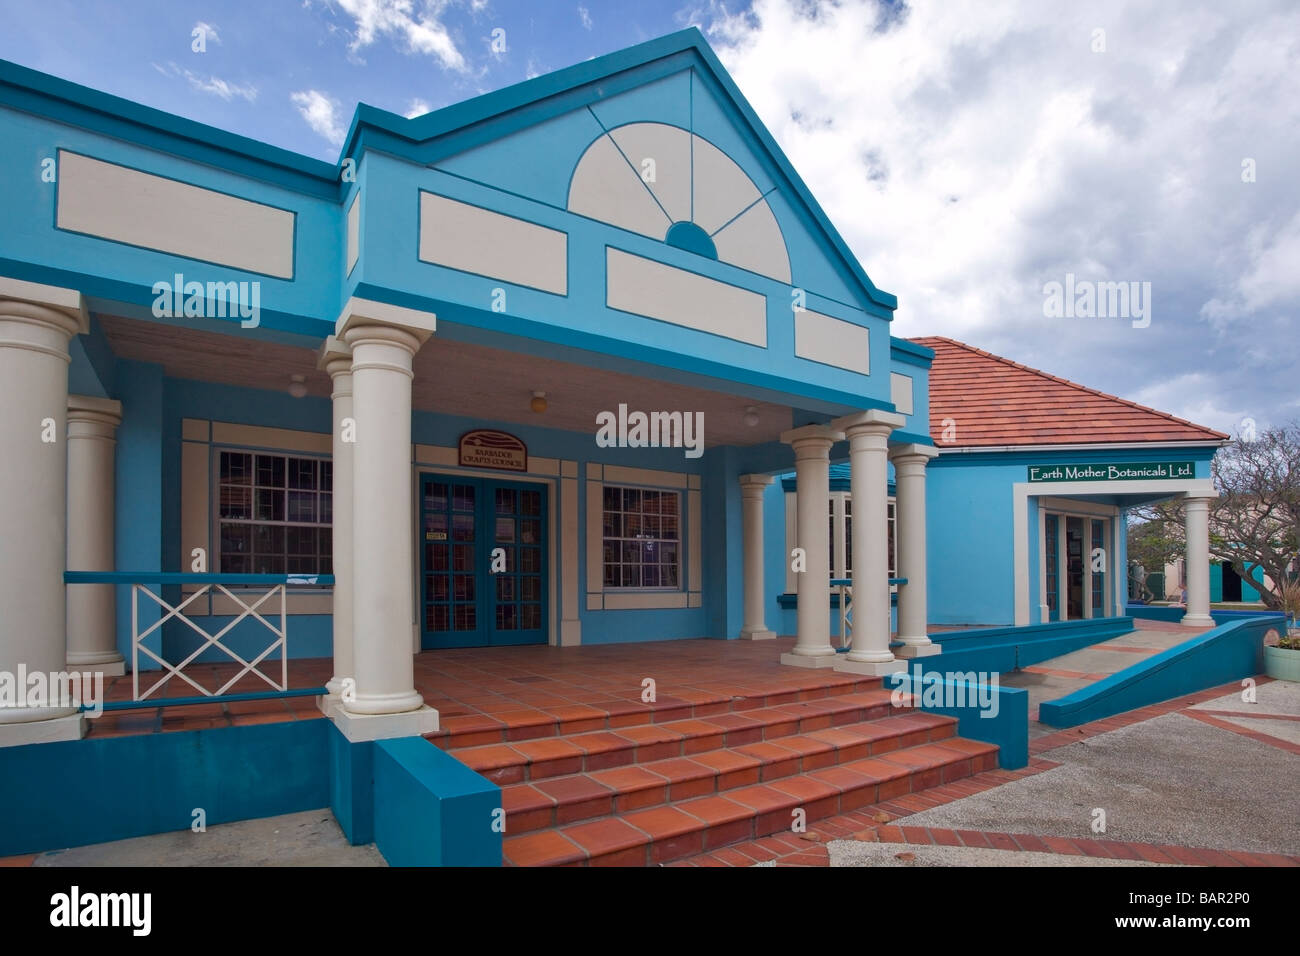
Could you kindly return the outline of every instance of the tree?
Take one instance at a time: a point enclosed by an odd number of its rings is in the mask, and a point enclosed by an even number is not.
[[[1294,563],[1300,550],[1300,423],[1294,422],[1264,430],[1252,440],[1240,435],[1219,451],[1212,464],[1212,476],[1220,494],[1210,514],[1210,549],[1212,556],[1229,563],[1242,580],[1250,580],[1249,569],[1257,566],[1269,577],[1271,587],[1258,586],[1263,602],[1272,610],[1282,608],[1282,583],[1296,578]]]
[[[1240,435],[1217,452],[1211,464],[1211,474],[1219,495],[1212,505],[1209,517],[1211,558],[1227,562],[1242,579],[1253,582],[1267,608],[1276,610],[1282,607],[1282,583],[1296,580],[1296,561],[1300,546],[1300,423],[1272,427],[1252,437]],[[1129,509],[1128,556],[1150,568],[1161,568],[1165,563],[1184,556],[1185,532],[1183,501],[1182,497]],[[1267,585],[1251,575],[1257,567],[1268,577]]]

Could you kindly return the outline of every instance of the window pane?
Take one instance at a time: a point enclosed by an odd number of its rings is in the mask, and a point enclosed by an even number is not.
[[[312,459],[295,458],[288,461],[288,487],[292,489],[311,490],[317,490],[317,462]]]
[[[317,519],[317,496],[315,492],[305,491],[289,491],[288,496],[288,520],[292,522],[310,522],[314,523]]]
[[[251,455],[245,453],[227,452],[222,452],[220,459],[220,480],[224,483],[250,485],[252,473]]]
[[[223,485],[220,492],[220,517],[224,518],[248,520],[252,518],[252,487],[243,487]]]
[[[285,484],[285,457],[279,456],[257,455],[256,460],[256,485],[264,487],[284,488]]]

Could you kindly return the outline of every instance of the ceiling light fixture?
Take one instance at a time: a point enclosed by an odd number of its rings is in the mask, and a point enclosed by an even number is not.
[[[534,391],[533,396],[530,402],[530,407],[533,412],[539,414],[547,411],[548,403],[544,391]]]
[[[293,374],[288,389],[289,394],[295,398],[301,398],[305,396],[308,390],[305,382],[306,376],[302,374]]]

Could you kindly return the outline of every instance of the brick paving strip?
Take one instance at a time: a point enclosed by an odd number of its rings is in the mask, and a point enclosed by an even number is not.
[[[1194,711],[1191,706],[1240,691],[1241,683],[1234,682],[1031,740],[1030,765],[1017,771],[989,770],[955,782],[816,822],[807,834],[782,833],[674,862],[668,866],[747,866],[769,862],[777,866],[829,866],[829,854],[825,841],[842,839],[923,846],[956,846],[1048,853],[1195,866],[1300,866],[1300,856],[1104,840],[906,826],[906,817],[926,809],[955,801],[1061,765],[1034,755],[1175,711],[1229,731],[1299,754],[1298,746],[1214,718],[1222,713],[1237,717],[1267,716],[1231,711]],[[1257,685],[1270,682],[1271,677],[1255,677]],[[1282,715],[1270,715],[1289,721],[1300,718]]]
[[[1200,721],[1208,725],[1244,736],[1261,743],[1295,754],[1300,755],[1300,744],[1295,743],[1248,728],[1212,715],[1224,713],[1187,710],[1181,712],[1186,716]],[[1249,714],[1233,713],[1232,716],[1249,718],[1254,716]]]

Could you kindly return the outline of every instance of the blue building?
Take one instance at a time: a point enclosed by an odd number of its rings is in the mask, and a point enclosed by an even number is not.
[[[690,29],[412,119],[360,105],[337,163],[322,163],[4,62],[0,64],[0,156],[17,174],[0,197],[0,437],[7,452],[0,474],[0,670],[175,673],[205,661],[333,657],[326,712],[348,742],[430,733],[439,719],[412,685],[412,654],[446,648],[796,635],[782,663],[872,675],[899,670],[907,657],[936,653],[929,624],[1021,624],[1119,614],[1124,604],[1124,508],[1156,497],[1188,496],[1190,623],[1209,623],[1205,519],[1210,457],[1224,436],[942,339],[903,340],[889,334],[897,299],[874,284],[699,34]],[[0,744],[77,738],[82,718],[68,708],[27,706],[0,715]],[[852,600],[852,649],[836,654],[831,617]]]

